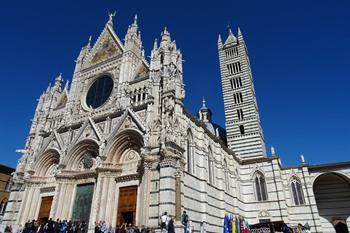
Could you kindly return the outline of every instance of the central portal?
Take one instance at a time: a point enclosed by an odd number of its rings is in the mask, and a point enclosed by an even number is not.
[[[131,224],[135,225],[136,221],[135,222],[136,217],[136,213],[137,195],[137,186],[129,186],[127,187],[123,187],[119,189],[118,213],[117,218],[117,223],[120,227],[123,223]]]

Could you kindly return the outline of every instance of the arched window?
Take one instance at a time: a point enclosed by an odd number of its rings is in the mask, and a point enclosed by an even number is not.
[[[293,179],[291,183],[291,185],[292,193],[295,206],[296,205],[301,205],[305,204],[305,200],[304,197],[301,183],[298,179],[294,178]]]
[[[187,143],[186,147],[187,159],[187,170],[188,172],[193,174],[195,171],[194,161],[193,144],[193,139],[192,135],[190,131],[188,131],[187,134]]]
[[[226,191],[229,191],[230,187],[230,183],[228,169],[227,162],[225,158],[224,161],[224,167],[225,181],[225,185]]]
[[[210,184],[213,184],[214,180],[213,177],[214,179],[213,163],[213,157],[211,148],[209,146],[208,153],[208,180]]]
[[[257,172],[254,177],[255,190],[256,198],[257,201],[266,201],[268,198],[267,194],[266,183],[265,178],[263,174],[259,172]]]

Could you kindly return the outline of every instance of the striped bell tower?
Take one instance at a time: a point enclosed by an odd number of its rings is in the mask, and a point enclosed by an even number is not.
[[[228,147],[232,150],[242,159],[249,159],[266,157],[265,145],[258,109],[251,70],[247,49],[240,28],[236,38],[230,28],[228,38],[223,42],[219,34],[218,44],[220,68],[224,103],[226,126],[227,139]]]

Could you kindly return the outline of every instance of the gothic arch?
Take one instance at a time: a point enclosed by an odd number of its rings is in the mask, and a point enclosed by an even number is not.
[[[291,194],[292,200],[292,201],[296,206],[305,204],[305,197],[301,180],[296,174],[294,174],[290,177],[289,182],[289,189]]]
[[[314,184],[319,177],[324,175],[327,174],[331,173],[334,174],[341,176],[339,177],[344,177],[344,179],[348,180],[350,183],[350,176],[345,173],[342,171],[334,171],[330,172],[323,172],[318,174],[314,176],[311,183]]]
[[[107,147],[106,149],[107,153],[106,163],[112,163],[110,164],[116,165],[121,163],[126,160],[125,159],[125,154],[129,151],[136,151],[139,155],[144,144],[142,135],[138,130],[132,129],[126,129],[117,134],[115,137]]]
[[[67,157],[64,163],[66,165],[65,169],[67,170],[71,170],[78,171],[84,169],[90,169],[94,167],[96,167],[96,159],[99,154],[99,147],[96,141],[91,139],[87,139],[81,141],[77,144],[68,152]]]
[[[329,172],[318,175],[313,184],[313,190],[317,207],[318,209],[321,224],[324,231],[331,232],[347,232],[345,231],[339,231],[339,223],[345,223],[349,221],[350,217],[350,179],[345,175],[338,172]],[[343,225],[343,227],[347,227],[349,232],[349,226]]]
[[[33,167],[34,172],[34,176],[46,177],[54,175],[54,171],[59,163],[60,157],[58,150],[54,149],[49,149],[42,154],[35,163]]]
[[[266,201],[268,200],[268,196],[266,184],[266,179],[264,175],[261,171],[258,170],[254,173],[252,181],[253,185],[254,188],[253,188],[256,200],[259,201]]]

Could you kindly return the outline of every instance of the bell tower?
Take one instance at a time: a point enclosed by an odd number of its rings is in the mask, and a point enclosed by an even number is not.
[[[242,159],[248,159],[266,157],[264,138],[260,120],[254,86],[247,49],[240,28],[236,37],[230,29],[227,39],[223,42],[219,34],[218,44],[220,68],[224,103],[227,138],[228,147],[232,150]]]

